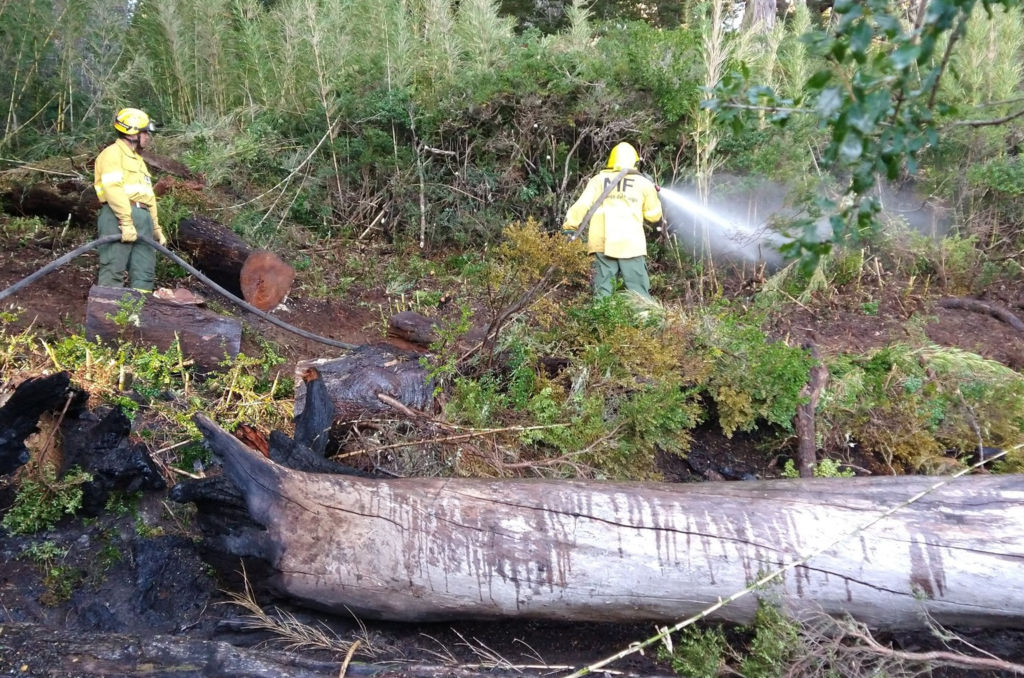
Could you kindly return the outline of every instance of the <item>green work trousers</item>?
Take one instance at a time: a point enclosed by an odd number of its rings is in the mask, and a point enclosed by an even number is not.
[[[97,285],[105,287],[123,287],[124,273],[128,271],[131,288],[152,292],[154,284],[156,253],[153,248],[140,242],[134,243],[114,242],[99,247],[100,264]],[[103,205],[98,218],[98,231],[100,237],[121,233],[118,220],[109,205]],[[147,210],[133,206],[131,210],[133,222],[138,234],[153,238],[153,226],[151,216]]]
[[[593,263],[593,283],[595,296],[599,298],[611,295],[614,287],[614,281],[617,275],[621,274],[625,288],[650,299],[650,283],[646,265],[646,257],[642,256],[621,259],[609,257],[602,253],[595,253]]]

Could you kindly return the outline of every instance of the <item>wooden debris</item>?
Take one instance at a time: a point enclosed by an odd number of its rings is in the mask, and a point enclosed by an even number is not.
[[[183,355],[202,369],[216,370],[226,358],[235,358],[240,351],[242,326],[239,320],[225,317],[193,305],[184,305],[159,299],[130,289],[93,286],[90,290],[86,312],[86,335],[90,340],[98,337],[105,341],[130,340],[155,346],[161,350],[167,350],[175,340],[179,341]],[[139,301],[143,302],[137,314],[126,313]]]
[[[298,602],[341,614],[406,621],[516,617],[571,621],[678,621],[746,588],[757,576],[831,545],[837,537],[936,485],[935,478],[916,476],[682,484],[435,478],[384,480],[294,472],[248,450],[206,417],[197,414],[196,421],[211,448],[224,460],[225,473],[239,487],[253,519],[267,530],[236,540],[235,546],[272,564],[276,588]],[[929,619],[945,625],[1024,627],[1024,581],[1018,575],[1024,559],[1024,476],[979,475],[961,478],[927,494],[861,534],[841,542],[788,574],[765,593],[795,616],[810,613],[849,615],[874,627],[919,628]],[[713,618],[750,624],[758,603],[753,595],[721,608]]]
[[[387,336],[402,339],[426,347],[438,341],[437,328],[437,323],[433,320],[413,311],[403,311],[391,316],[388,323]]]
[[[306,404],[306,383],[302,376],[309,368],[315,368],[319,373],[333,404],[335,419],[349,420],[396,411],[377,396],[384,395],[413,410],[426,411],[433,405],[433,382],[415,354],[404,352],[386,345],[366,345],[340,358],[300,361],[296,367],[295,416],[301,417]]]

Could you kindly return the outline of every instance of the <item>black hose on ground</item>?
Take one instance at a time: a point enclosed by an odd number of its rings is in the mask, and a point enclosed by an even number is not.
[[[333,347],[352,350],[358,347],[355,345],[320,336],[293,326],[259,309],[229,292],[196,269],[172,251],[150,238],[140,234],[136,240],[152,247],[182,267],[206,285],[238,306],[281,328],[307,339]],[[44,276],[83,254],[101,245],[120,241],[120,235],[111,235],[99,238],[68,253],[0,292],[0,302]]]

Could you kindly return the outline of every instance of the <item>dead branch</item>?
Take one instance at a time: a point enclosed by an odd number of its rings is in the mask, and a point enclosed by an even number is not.
[[[1024,332],[1024,323],[1015,315],[1008,310],[1001,308],[989,303],[974,299],[955,297],[949,297],[938,300],[937,305],[942,308],[965,310],[988,315],[1008,324],[1019,332]]]
[[[811,368],[808,381],[799,394],[801,400],[808,399],[805,403],[798,406],[794,424],[798,441],[797,458],[800,477],[804,478],[813,477],[816,457],[815,412],[822,392],[828,381],[829,374],[821,359],[820,354],[816,346],[810,344],[804,347],[809,349],[811,356],[817,363]]]

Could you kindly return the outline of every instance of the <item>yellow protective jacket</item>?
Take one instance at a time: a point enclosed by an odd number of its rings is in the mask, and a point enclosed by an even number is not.
[[[662,207],[654,185],[651,181],[639,173],[631,172],[624,177],[605,199],[595,213],[589,224],[588,253],[601,253],[613,258],[629,258],[648,255],[643,221],[655,223],[662,218]],[[579,228],[586,214],[607,186],[620,171],[606,168],[590,180],[581,196],[568,211],[563,227],[563,231],[574,231]]]
[[[154,236],[158,239],[162,233],[158,219],[157,199],[153,190],[151,175],[142,157],[135,152],[125,140],[119,139],[99,153],[95,165],[95,189],[100,202],[109,204],[122,226],[133,224],[131,213],[131,202],[137,202],[147,206],[153,222]]]

